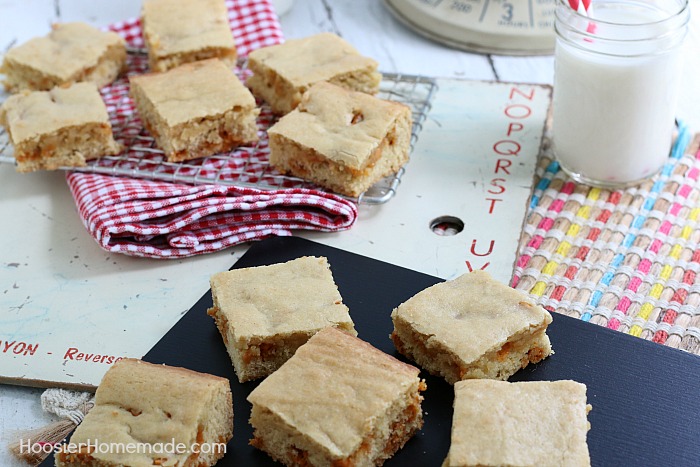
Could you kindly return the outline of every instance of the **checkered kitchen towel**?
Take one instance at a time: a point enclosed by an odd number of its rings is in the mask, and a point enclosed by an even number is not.
[[[351,226],[357,214],[355,205],[340,197],[307,189],[289,189],[273,191],[264,191],[248,188],[212,185],[193,186],[78,173],[68,175],[69,186],[76,200],[80,214],[87,228],[101,246],[106,250],[139,256],[173,258],[215,251],[240,243],[276,235],[280,236],[291,235],[291,231],[297,229],[331,231],[340,230]]]
[[[348,200],[319,190],[295,187],[268,191],[233,186],[205,185],[196,186],[138,179],[131,179],[72,171],[66,178],[85,226],[101,247],[109,251],[144,257],[173,258],[212,252],[244,242],[261,239],[274,235],[292,235],[293,230],[337,231],[351,228],[357,216],[357,206]],[[228,0],[227,4],[230,21],[239,56],[244,56],[254,49],[282,42],[283,38],[277,17],[269,0]],[[101,91],[115,129],[115,137],[132,137],[143,130],[128,93],[128,78],[123,77]],[[144,47],[139,19],[116,23],[108,28],[123,36],[130,47],[140,48]],[[128,75],[147,72],[146,57],[130,56]],[[262,112],[260,121],[271,117]],[[105,157],[99,164],[109,164]]]

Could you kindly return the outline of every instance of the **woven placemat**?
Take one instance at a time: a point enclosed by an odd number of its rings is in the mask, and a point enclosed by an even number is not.
[[[574,317],[645,339],[700,355],[700,204],[700,169],[699,134],[692,141],[687,128],[681,125],[671,156],[660,174],[639,186],[613,191],[595,188],[575,182],[562,171],[552,157],[548,137],[546,137],[519,249],[511,286],[526,292],[546,309]]]

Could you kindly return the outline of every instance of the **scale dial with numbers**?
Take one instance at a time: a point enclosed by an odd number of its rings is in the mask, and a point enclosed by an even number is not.
[[[475,52],[514,55],[541,55],[553,53],[555,39],[554,26],[554,13],[556,0],[384,0],[385,5],[401,21],[424,36],[457,48]]]

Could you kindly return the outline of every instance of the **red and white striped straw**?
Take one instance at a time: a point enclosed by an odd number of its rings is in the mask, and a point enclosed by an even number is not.
[[[581,13],[582,14],[587,15],[588,9],[590,5],[591,1],[592,0],[569,0],[569,3],[572,9]]]
[[[585,16],[588,16],[588,11],[592,0],[569,0],[569,3],[572,9],[580,13]],[[590,21],[587,27],[587,32],[593,34],[596,30],[596,25]]]

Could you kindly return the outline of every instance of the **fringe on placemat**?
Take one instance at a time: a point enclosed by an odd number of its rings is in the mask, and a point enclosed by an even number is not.
[[[17,439],[9,444],[9,449],[18,459],[26,461],[30,465],[36,466],[53,453],[56,446],[64,440],[73,429],[82,421],[84,417],[94,405],[94,395],[86,392],[80,392],[62,389],[48,389],[41,394],[41,406],[44,411],[57,415],[61,419],[43,427],[31,430],[22,431],[17,434]]]

